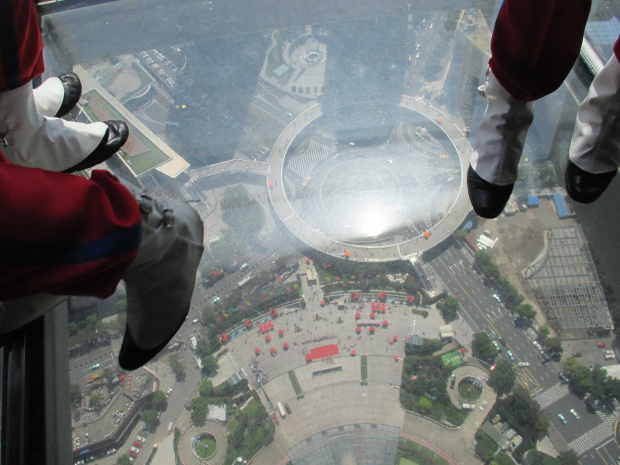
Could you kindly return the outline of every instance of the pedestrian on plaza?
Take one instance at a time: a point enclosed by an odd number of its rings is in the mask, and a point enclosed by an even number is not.
[[[518,175],[517,171],[527,133],[534,116],[534,102],[559,88],[578,58],[591,5],[591,0],[554,0],[541,2],[534,0],[505,0],[497,18],[491,40],[491,53],[486,84],[480,87],[479,93],[487,99],[487,107],[479,128],[467,176],[469,196],[476,213],[484,218],[494,218],[500,215],[509,199]],[[587,96],[580,106],[570,147],[565,175],[566,190],[572,199],[581,203],[590,203],[598,199],[616,175],[620,161],[620,121],[618,117],[620,101],[620,37],[614,47],[613,55],[593,81]]]

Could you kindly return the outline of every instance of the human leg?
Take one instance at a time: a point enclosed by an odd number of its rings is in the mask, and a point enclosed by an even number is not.
[[[508,201],[518,175],[518,166],[527,134],[533,118],[533,101],[555,90],[563,81],[577,58],[590,5],[590,0],[570,0],[537,2],[529,0],[507,0],[499,14],[493,33],[492,50],[487,83],[480,88],[480,93],[487,98],[487,107],[476,139],[468,173],[468,190],[474,210],[481,216],[491,218],[499,216]]]
[[[43,45],[37,19],[34,3],[28,0],[0,0],[0,140],[5,156],[15,164],[57,171],[80,169],[93,166],[115,153],[127,141],[128,129],[124,122],[87,124],[70,122],[49,117],[71,109],[63,108],[64,99],[58,102],[59,84],[66,82],[45,82],[43,88],[33,95],[32,80],[43,72]],[[76,100],[74,94],[66,106],[73,105]],[[73,84],[73,91],[78,91]]]
[[[578,110],[575,129],[571,142],[565,178],[567,191],[572,199],[581,203],[591,203],[598,199],[616,175],[620,164],[620,63],[617,58],[620,53],[620,37],[615,46],[613,55],[598,75],[594,78],[587,95]]]

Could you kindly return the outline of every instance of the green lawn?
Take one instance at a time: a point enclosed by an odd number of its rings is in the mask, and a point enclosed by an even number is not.
[[[145,137],[132,125],[128,123],[130,132],[136,140],[146,147],[147,151],[143,153],[131,156],[123,155],[123,158],[137,175],[141,174],[169,160],[169,157],[163,152],[153,143]],[[88,94],[95,100],[111,115],[113,119],[120,120],[125,120],[97,91],[91,90]]]
[[[399,440],[396,463],[399,465],[409,465],[413,464],[418,465],[447,465],[450,463],[445,459],[438,455],[432,450],[425,447],[415,442],[401,438]]]
[[[294,372],[294,370],[290,370],[288,373],[291,383],[295,391],[296,395],[301,395],[303,392],[301,388]]]
[[[236,429],[237,423],[235,419],[231,419],[227,424],[226,426],[228,430],[232,433]]]
[[[529,465],[561,465],[561,462],[555,458],[536,450],[532,450],[528,452],[526,459]]]
[[[469,381],[464,381],[459,384],[458,388],[459,394],[466,402],[474,402],[478,400],[481,396],[482,390]]]
[[[202,438],[200,442],[196,444],[195,449],[196,454],[200,457],[204,459],[209,459],[215,454],[216,450],[216,443],[213,439],[207,438]]]
[[[256,401],[257,400],[253,398],[247,405],[244,409],[243,411],[247,414],[251,416],[255,415],[258,409],[258,405]]]

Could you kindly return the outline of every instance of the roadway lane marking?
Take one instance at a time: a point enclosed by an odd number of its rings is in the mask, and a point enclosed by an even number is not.
[[[478,310],[482,316],[486,319],[490,326],[491,326],[498,336],[502,336],[501,334],[495,327],[484,311],[480,308],[474,300],[456,277],[455,275],[450,272],[441,258],[439,258],[439,261],[444,268],[448,271],[454,280],[464,293]],[[541,387],[540,383],[536,379],[530,371],[527,367],[525,370],[536,384],[537,386],[530,390],[529,383],[526,386],[524,383],[524,387],[531,391],[532,391]],[[522,361],[519,357],[515,355],[516,359],[520,362]],[[507,347],[513,352],[514,352],[510,346]]]

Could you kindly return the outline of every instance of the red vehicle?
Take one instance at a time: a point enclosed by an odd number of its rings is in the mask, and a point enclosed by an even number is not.
[[[130,456],[135,459],[138,455],[135,451],[131,450],[130,449],[129,454]]]
[[[605,348],[606,347],[606,343],[602,342],[601,342],[597,344],[597,347],[601,348]]]
[[[135,441],[133,444],[134,447],[141,448],[143,447],[143,443],[138,441]]]

